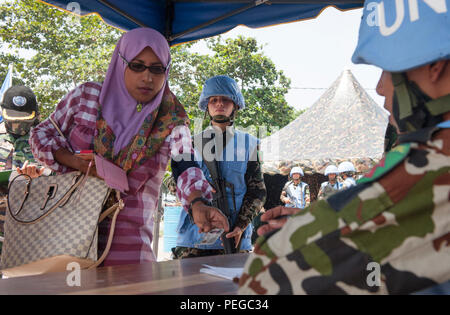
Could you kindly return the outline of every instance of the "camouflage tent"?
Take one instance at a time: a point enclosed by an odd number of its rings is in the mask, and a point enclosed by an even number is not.
[[[325,168],[331,163],[336,165],[345,160],[351,160],[359,173],[365,172],[373,166],[382,156],[384,148],[384,137],[388,121],[388,116],[385,110],[378,106],[357,81],[350,70],[345,70],[316,103],[291,123],[269,137],[262,140],[261,147],[263,166],[263,173],[287,175],[292,167],[298,165],[302,167],[305,173],[323,173]]]

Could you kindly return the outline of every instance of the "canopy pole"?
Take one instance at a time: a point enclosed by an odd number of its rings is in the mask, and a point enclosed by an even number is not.
[[[166,18],[165,23],[166,21],[165,28],[165,34],[164,34],[168,42],[170,43],[170,37],[172,33],[172,26],[174,15],[174,7],[173,0],[166,0]]]
[[[125,12],[114,5],[111,4],[105,0],[99,0],[97,1],[108,7],[117,13],[126,18],[132,22],[140,26],[141,27],[148,27],[148,26],[135,18],[131,16]]]
[[[225,19],[231,16],[236,15],[240,13],[248,10],[252,8],[268,2],[270,0],[255,0],[254,2],[248,5],[236,10],[230,12],[219,17],[199,25],[177,34],[169,36],[168,40],[170,44],[172,41],[185,35],[193,32],[204,27],[211,25],[217,22]]]

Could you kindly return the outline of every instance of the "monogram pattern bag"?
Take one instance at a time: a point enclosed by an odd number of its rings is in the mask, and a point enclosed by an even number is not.
[[[26,175],[20,175],[14,178],[9,185],[8,202],[5,225],[5,237],[2,250],[0,267],[2,274],[8,277],[38,274],[55,271],[66,271],[67,265],[72,262],[78,262],[82,268],[94,268],[101,264],[107,255],[113,238],[116,219],[120,211],[124,206],[119,194],[116,190],[116,198],[118,202],[104,212],[102,210],[111,192],[110,188],[100,179],[77,171],[60,175],[50,176],[43,176],[33,179]],[[107,245],[101,257],[97,258],[98,240],[98,226],[100,221],[113,214]],[[51,120],[61,136],[64,136],[54,121]]]
[[[1,259],[2,274],[15,276],[17,268],[17,275],[33,274],[37,266],[41,269],[41,273],[49,271],[65,271],[67,263],[74,261],[80,263],[85,268],[98,266],[107,254],[103,253],[101,261],[97,257],[98,223],[105,217],[115,211],[115,218],[124,204],[116,204],[101,215],[102,208],[111,190],[102,180],[91,176],[84,175],[79,172],[72,172],[66,174],[32,179],[26,175],[19,175],[9,184],[8,205],[5,226],[5,239]],[[114,231],[114,226],[111,226],[109,245]],[[41,266],[43,261],[47,262],[47,266]],[[110,249],[108,245],[106,251]]]

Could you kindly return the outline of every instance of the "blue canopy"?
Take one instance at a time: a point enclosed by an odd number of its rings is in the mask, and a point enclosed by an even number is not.
[[[252,28],[267,26],[307,19],[315,18],[327,7],[332,5],[340,10],[348,10],[363,7],[364,0],[269,0],[150,0],[76,0],[51,0],[42,2],[75,13],[82,15],[93,13],[99,14],[105,22],[113,26],[124,30],[128,30],[138,27],[151,27],[165,35],[171,45],[213,36],[226,32],[239,25],[245,25]]]

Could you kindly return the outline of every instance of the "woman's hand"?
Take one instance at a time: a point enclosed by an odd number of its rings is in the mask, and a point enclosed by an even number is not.
[[[205,233],[215,228],[223,229],[225,232],[229,232],[229,226],[227,218],[223,214],[220,210],[214,207],[208,206],[200,202],[196,202],[192,207],[192,216],[195,223],[199,229],[199,233]]]
[[[44,173],[45,168],[43,167],[40,168],[35,165],[28,165],[30,161],[26,160],[22,167],[22,168],[17,167],[16,169],[19,175],[20,174],[27,175],[31,177],[32,178],[36,178],[40,176]]]
[[[89,175],[101,178],[97,175],[96,169],[94,155],[93,153],[89,153],[87,154],[75,154],[74,156],[79,159],[80,166],[79,170],[83,172],[83,173],[87,173],[88,169],[89,169]],[[90,169],[89,168],[89,164],[91,164]]]
[[[93,153],[85,154],[75,154],[64,148],[62,148],[57,150],[54,154],[56,161],[61,164],[80,171],[83,173],[87,173],[90,162],[91,166],[89,170],[89,175],[99,177],[96,171],[94,155]]]
[[[227,217],[217,208],[205,205],[203,202],[199,201],[192,204],[192,217],[199,230],[198,229],[199,233],[206,233],[215,228],[223,229],[225,232],[229,232],[229,225]],[[202,192],[197,190],[192,192],[187,199],[189,205],[194,199],[202,196]]]

